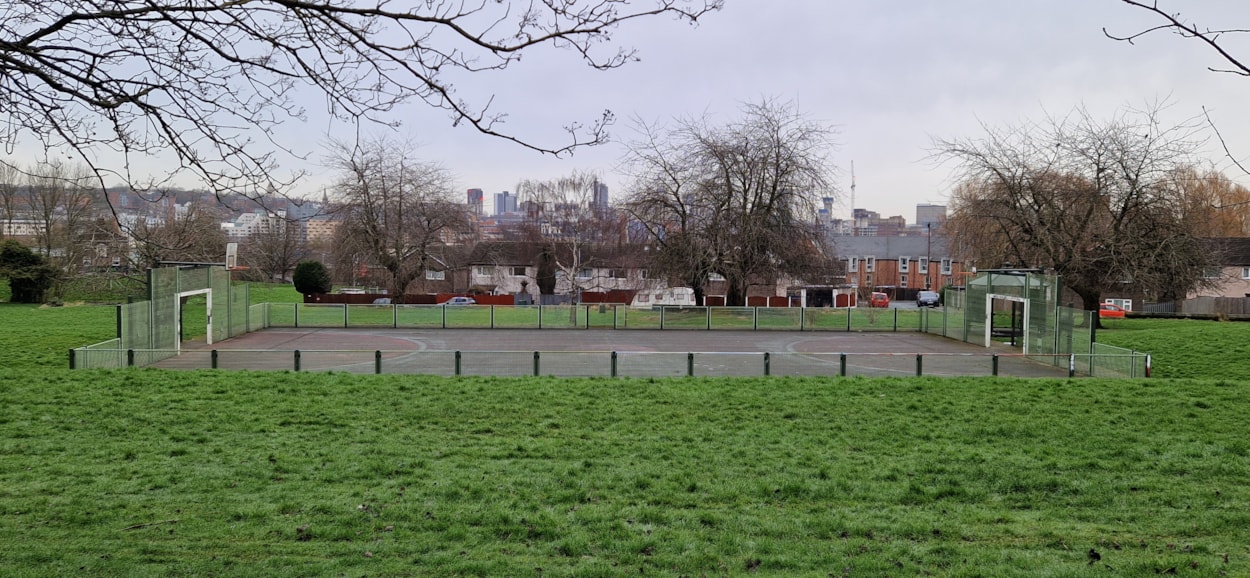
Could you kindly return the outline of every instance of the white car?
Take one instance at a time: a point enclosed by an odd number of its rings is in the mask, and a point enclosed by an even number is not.
[[[477,303],[473,298],[462,296],[455,296],[448,300],[443,304],[448,305],[458,306],[462,305],[473,305]]]

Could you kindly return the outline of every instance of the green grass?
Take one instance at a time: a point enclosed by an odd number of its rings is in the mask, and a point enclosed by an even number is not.
[[[1250,380],[1250,323],[1178,319],[1103,319],[1104,328],[1097,332],[1097,342],[1151,353],[1155,376],[1162,377],[1218,378],[1223,379]]]
[[[1169,570],[1191,577],[1250,574],[1250,443],[1245,440],[1244,416],[1250,409],[1244,386],[1190,381],[927,379],[834,380],[800,379],[593,380],[399,377],[334,374],[44,370],[10,372],[0,395],[0,568],[5,576],[44,575],[499,575],[589,576],[648,575],[770,575],[1145,576]],[[1088,565],[1088,550],[1100,551],[1101,563]]]
[[[113,337],[115,308],[86,306],[51,308],[3,304],[0,315],[0,575],[467,576],[773,575],[1040,576],[1250,575],[1250,448],[1243,419],[1250,411],[1243,348],[1250,325],[1196,321],[1109,321],[1099,341],[1154,352],[1157,372],[1209,380],[814,379],[774,378],[643,380],[427,377],[275,372],[68,371],[66,350]],[[1090,548],[1102,559],[1089,565]]]

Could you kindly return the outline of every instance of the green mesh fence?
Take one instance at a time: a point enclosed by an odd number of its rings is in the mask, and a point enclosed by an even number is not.
[[[515,328],[556,329],[605,328],[620,329],[842,331],[924,332],[979,345],[987,345],[986,305],[991,296],[1029,300],[1028,314],[1022,339],[1029,359],[1064,369],[1071,363],[1077,374],[1116,377],[1146,377],[1147,355],[1093,343],[1095,313],[1057,306],[1062,287],[1059,277],[1027,273],[986,273],[972,280],[963,291],[947,290],[943,308],[914,310],[858,308],[850,309],[817,308],[665,307],[639,309],[616,305],[562,306],[331,305],[292,303],[249,304],[247,285],[233,286],[224,267],[192,269],[161,268],[150,272],[150,301],[119,305],[120,326],[118,339],[74,350],[73,366],[80,368],[154,364],[182,353],[179,341],[179,295],[194,291],[212,294],[206,308],[214,342],[252,331],[275,327]]]

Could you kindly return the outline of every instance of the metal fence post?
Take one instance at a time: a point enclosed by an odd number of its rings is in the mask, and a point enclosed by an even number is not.
[[[1075,376],[1075,369],[1076,365],[1075,360],[1075,354],[1070,354],[1069,359],[1069,372],[1068,377],[1071,378]],[[1093,363],[1091,359],[1090,369],[1091,377],[1093,373]]]
[[[758,330],[758,315],[759,307],[753,307],[753,330]]]
[[[349,328],[349,304],[345,303],[343,305],[344,313],[343,317],[344,323],[344,328]]]
[[[127,349],[127,367],[134,367],[135,363],[135,353],[133,349]]]
[[[490,322],[490,328],[493,329],[495,328],[495,305],[491,303],[489,312]]]
[[[536,377],[540,375],[540,352],[536,351],[533,354],[533,375]]]
[[[294,350],[293,354],[294,366],[294,371],[299,372],[301,368],[301,354],[300,350]]]
[[[689,352],[687,360],[687,375],[693,378],[694,374],[694,352]]]
[[[398,328],[398,305],[393,303],[392,304],[392,328]]]
[[[712,307],[708,306],[706,309],[706,329],[711,330],[712,323],[711,318]]]
[[[846,328],[847,332],[850,332],[852,327],[852,308],[848,307],[847,310],[847,321]]]
[[[210,354],[211,366],[212,369],[218,369],[219,365],[219,353],[217,349],[213,349]]]
[[[382,352],[379,350],[375,350],[375,374],[382,374]]]
[[[840,377],[846,377],[847,373],[847,353],[840,353]]]
[[[610,376],[614,378],[618,376],[618,353],[612,350],[610,358]]]
[[[446,329],[447,323],[446,319],[447,313],[447,307],[446,303],[442,304],[441,317],[441,324],[443,329]]]
[[[1130,366],[1129,368],[1130,378],[1135,378],[1135,369],[1136,365],[1135,363],[1137,355],[1135,350],[1130,350],[1129,364]]]
[[[916,355],[916,376],[918,377],[922,376],[922,369],[923,363],[922,358],[923,360],[922,354],[918,353]]]
[[[999,354],[995,353],[992,356],[992,376],[999,376]]]
[[[770,376],[771,372],[770,366],[771,358],[769,352],[764,352],[763,356],[764,364],[764,376]]]
[[[294,312],[294,324],[296,328],[299,328],[299,306],[298,302],[293,304]]]
[[[893,332],[898,332],[898,308],[893,308]]]
[[[458,376],[462,375],[462,355],[461,351],[457,350],[454,354],[454,375]]]
[[[662,304],[660,307],[660,329],[663,330],[665,322],[665,308]]]

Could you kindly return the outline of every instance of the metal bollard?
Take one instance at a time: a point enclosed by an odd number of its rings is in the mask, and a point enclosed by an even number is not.
[[[770,367],[771,357],[769,352],[764,352],[763,356],[764,364],[764,376],[770,376],[771,372]]]
[[[382,352],[379,350],[375,350],[375,374],[382,374]]]
[[[212,369],[218,369],[219,365],[218,360],[219,362],[219,354],[218,350],[214,349],[210,352],[211,366]]]
[[[301,368],[301,352],[298,350],[294,350],[293,356],[294,358],[294,371],[299,372]]]

